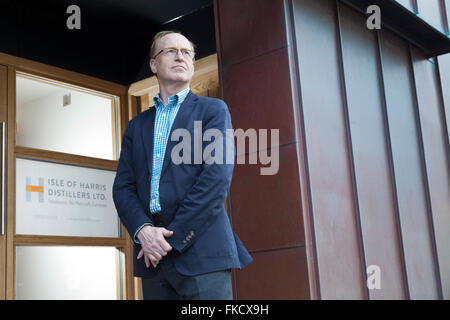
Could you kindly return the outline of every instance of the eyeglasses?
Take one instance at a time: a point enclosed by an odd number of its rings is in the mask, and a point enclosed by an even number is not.
[[[178,51],[180,51],[184,59],[193,59],[195,55],[195,52],[191,50],[187,49],[169,48],[165,48],[158,52],[153,58],[153,59],[157,59],[155,58],[162,53],[164,54],[162,55],[172,58],[176,57],[178,55]]]

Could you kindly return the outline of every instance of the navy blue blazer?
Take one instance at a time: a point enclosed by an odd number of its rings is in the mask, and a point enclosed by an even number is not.
[[[178,128],[187,129],[191,135],[191,150],[194,151],[194,121],[201,121],[203,131],[212,128],[220,130],[223,135],[223,145],[225,145],[225,130],[232,128],[230,115],[227,106],[222,100],[197,96],[191,91],[183,102],[173,123],[167,144],[160,178],[159,193],[163,225],[166,229],[174,231],[173,236],[166,239],[173,248],[173,259],[175,266],[180,273],[186,275],[196,275],[221,270],[236,268],[242,269],[253,260],[236,234],[232,230],[224,204],[230,186],[234,164],[225,163],[195,164],[193,153],[191,157],[191,163],[174,164],[171,159],[172,148],[181,141],[171,141],[172,132]],[[130,120],[123,136],[119,162],[113,188],[113,198],[120,219],[132,238],[141,225],[145,223],[154,223],[149,207],[150,195],[150,184],[152,168],[155,114],[157,110],[153,107]],[[134,275],[138,277],[151,277],[155,272],[154,267],[146,268],[143,257],[137,261],[137,255],[142,246],[134,244]],[[205,140],[202,144],[202,151],[210,142]],[[232,147],[234,153],[234,140]]]

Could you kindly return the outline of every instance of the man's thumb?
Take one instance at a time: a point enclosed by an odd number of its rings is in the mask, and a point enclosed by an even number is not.
[[[163,235],[166,237],[171,237],[173,235],[173,231],[168,230],[164,228],[163,229]]]

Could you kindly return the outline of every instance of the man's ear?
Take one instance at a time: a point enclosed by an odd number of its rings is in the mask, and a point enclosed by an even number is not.
[[[150,59],[150,62],[149,62],[151,70],[154,74],[158,74],[157,73],[156,61],[154,59]]]

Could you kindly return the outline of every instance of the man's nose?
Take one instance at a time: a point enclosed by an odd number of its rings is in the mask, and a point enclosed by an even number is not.
[[[181,50],[177,50],[175,58],[177,60],[184,60],[184,57]]]

